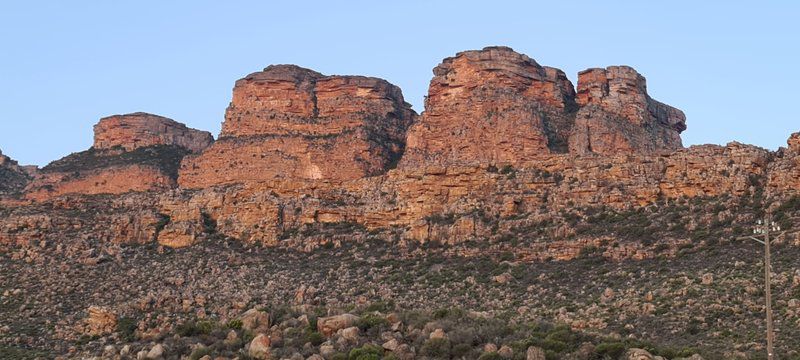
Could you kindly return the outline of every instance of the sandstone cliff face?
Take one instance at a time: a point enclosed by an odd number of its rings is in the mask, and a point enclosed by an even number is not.
[[[422,119],[410,129],[407,141],[407,149],[402,165],[417,166],[425,164],[502,164],[523,165],[533,157],[550,153],[603,154],[669,152],[682,147],[679,135],[685,128],[685,117],[681,111],[651,99],[647,93],[645,79],[630,67],[622,66],[587,70],[579,74],[578,94],[561,70],[541,66],[530,58],[505,47],[489,47],[479,51],[467,51],[446,59],[435,69]]]
[[[108,150],[121,147],[125,151],[132,151],[139,148],[158,145],[173,145],[182,147],[192,152],[198,152],[209,146],[213,141],[212,135],[208,132],[189,128],[182,124],[166,117],[140,112],[123,115],[115,115],[103,118],[94,126],[94,150]]]
[[[569,140],[569,148],[571,153],[581,154],[590,152],[604,154],[610,154],[622,152],[642,152],[673,151],[682,147],[680,133],[686,129],[685,116],[682,111],[651,99],[647,93],[645,78],[628,66],[613,66],[605,69],[589,69],[579,73],[577,96],[577,104],[581,107],[576,116],[574,128]]]
[[[233,99],[227,111],[219,141],[201,155],[189,158],[181,165],[180,186],[194,188],[240,182],[269,180],[278,178],[346,180],[379,174],[394,166],[403,152],[406,128],[413,122],[416,115],[404,101],[400,89],[384,80],[358,76],[325,76],[310,70],[290,65],[275,65],[237,81],[233,91]]]
[[[141,191],[123,198],[146,198],[146,206],[131,204],[132,213],[150,214],[135,229],[153,229],[124,241],[137,241],[150,237],[171,248],[191,245],[214,233],[253,243],[311,248],[324,241],[338,241],[337,232],[368,231],[402,241],[461,243],[465,241],[496,238],[506,232],[578,207],[625,209],[685,198],[748,196],[766,183],[777,192],[796,188],[800,134],[789,139],[790,148],[774,154],[756,147],[736,143],[680,148],[679,132],[686,128],[682,112],[650,99],[642,76],[626,66],[582,72],[577,95],[563,73],[503,47],[459,53],[436,68],[423,118],[411,128],[401,167],[389,169],[404,149],[403,136],[415,117],[397,87],[379,79],[354,76],[327,76],[295,66],[273,66],[237,81],[219,140],[202,152],[184,157],[192,148],[178,146],[191,136],[174,136],[177,126],[160,127],[148,137],[151,128],[114,130],[104,119],[98,147],[51,163],[27,189],[27,198],[57,202],[53,197],[73,193],[89,195]],[[574,229],[560,229],[560,241],[538,249],[558,259],[576,256],[582,246],[596,246],[597,237],[568,238]],[[167,143],[124,150],[128,146],[143,145],[142,138]],[[620,256],[646,256],[635,245]],[[20,228],[14,219],[6,228]],[[60,222],[72,226],[81,219]],[[133,226],[129,220],[117,226]]]
[[[95,137],[94,146],[88,150],[69,155],[45,166],[25,188],[25,198],[39,201],[66,194],[118,194],[134,191],[162,191],[177,186],[177,173],[181,159],[190,152],[202,150],[213,142],[212,136],[207,132],[191,129],[170,119],[145,113],[112,116],[101,119],[94,127]]]
[[[409,130],[407,150],[402,163],[411,166],[428,163],[449,164],[480,163],[517,164],[532,156],[564,151],[572,120],[569,114],[574,108],[574,89],[564,73],[558,69],[540,66],[532,59],[505,47],[492,47],[477,51],[465,51],[445,60],[434,69],[434,77],[431,81],[425,111],[420,121]]]

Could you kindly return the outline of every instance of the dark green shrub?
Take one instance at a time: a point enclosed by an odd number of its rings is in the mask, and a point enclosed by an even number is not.
[[[623,354],[626,349],[625,345],[621,343],[617,342],[610,342],[612,343],[603,342],[596,346],[595,351],[598,359],[617,359]]]
[[[367,344],[359,348],[356,348],[351,350],[348,356],[348,360],[380,360],[383,354],[383,349],[375,345]]]
[[[421,349],[421,354],[431,357],[436,358],[449,358],[451,347],[451,342],[447,339],[437,338],[427,340],[422,346]]]
[[[226,323],[226,328],[231,329],[237,330],[241,329],[243,324],[241,319],[232,319]]]
[[[504,358],[496,352],[484,352],[484,353],[480,355],[478,359],[481,360],[503,360]]]
[[[188,321],[176,327],[176,333],[183,337],[185,337],[209,334],[214,328],[214,324],[209,321]]]
[[[363,331],[369,330],[370,328],[374,328],[378,327],[379,328],[388,326],[389,322],[383,317],[379,315],[373,314],[367,314],[359,319],[359,321],[355,324]]]
[[[316,331],[312,331],[314,332],[309,332],[306,337],[307,342],[310,342],[313,346],[318,346],[326,341],[325,337],[320,333]]]
[[[131,342],[135,340],[135,332],[138,326],[136,320],[132,318],[128,317],[123,317],[118,320],[117,325],[117,331],[120,335],[120,339],[126,342]]]

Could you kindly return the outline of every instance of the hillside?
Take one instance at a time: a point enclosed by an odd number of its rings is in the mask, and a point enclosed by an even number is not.
[[[800,134],[794,134],[778,152],[740,143],[683,147],[679,134],[687,128],[684,112],[649,97],[645,77],[626,65],[580,71],[576,87],[560,69],[546,66],[505,46],[457,53],[434,68],[424,112],[415,114],[397,86],[378,78],[325,74],[292,65],[273,65],[237,80],[219,138],[160,116],[143,113],[110,116],[97,123],[93,148],[66,156],[37,171],[22,172],[14,162],[0,160],[0,355],[7,357],[194,358],[356,359],[469,358],[557,359],[756,358],[764,353],[763,248],[735,238],[752,233],[753,223],[770,213],[784,230],[773,245],[773,292],[778,352],[787,358],[798,357],[800,312],[800,238],[794,221],[800,213]]]

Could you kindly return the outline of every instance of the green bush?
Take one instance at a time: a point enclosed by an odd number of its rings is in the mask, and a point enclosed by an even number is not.
[[[603,342],[596,346],[595,351],[596,355],[601,359],[616,359],[620,357],[624,352],[626,348],[624,344],[617,342],[610,342],[612,343]]]
[[[485,352],[479,356],[478,360],[503,360],[504,358],[496,352],[492,351],[493,352]]]
[[[188,321],[176,327],[176,331],[181,337],[186,337],[209,334],[214,328],[214,323],[207,321]]]
[[[357,348],[351,350],[348,356],[348,360],[380,360],[383,354],[383,349],[378,346],[369,344],[365,344],[363,347]]]
[[[471,352],[473,348],[470,344],[464,343],[459,343],[461,344],[453,345],[451,353],[454,357],[458,358],[465,357]]]
[[[131,342],[135,340],[135,332],[138,326],[136,320],[132,318],[128,317],[123,317],[118,320],[117,325],[117,331],[120,335],[120,339],[127,342]]]
[[[233,319],[229,321],[228,321],[226,325],[227,328],[230,329],[238,330],[242,328],[243,323],[242,320],[238,319]]]
[[[203,357],[207,355],[211,355],[212,351],[210,348],[206,347],[200,347],[192,352],[189,357],[190,360],[198,360]]]
[[[421,354],[432,357],[437,358],[449,358],[451,346],[449,339],[437,338],[427,340],[422,346],[421,349]]]
[[[373,314],[367,314],[359,319],[356,324],[363,332],[371,328],[380,327],[385,327],[389,325],[389,322],[383,317],[379,315]]]
[[[325,337],[320,333],[316,331],[312,331],[314,332],[309,332],[306,337],[307,342],[310,342],[312,345],[317,346],[325,342]]]

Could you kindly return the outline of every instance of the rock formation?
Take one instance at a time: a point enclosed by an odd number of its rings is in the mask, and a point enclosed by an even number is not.
[[[403,151],[406,128],[413,122],[416,115],[405,101],[399,88],[381,79],[357,76],[325,76],[314,71],[291,65],[274,65],[237,81],[233,91],[233,99],[227,110],[219,141],[200,155],[188,158],[182,165],[179,182],[184,187],[197,188],[220,184],[278,179],[312,179],[345,180],[381,174],[395,165]]]
[[[17,162],[5,155],[0,150],[0,195],[16,193],[23,189],[30,180],[33,174],[35,174],[35,168],[19,166]]]
[[[640,152],[673,151],[682,147],[680,133],[686,129],[685,117],[682,111],[651,99],[647,93],[645,78],[628,66],[612,66],[605,69],[589,69],[579,73],[577,96],[577,104],[581,107],[576,116],[574,128],[569,140],[570,152],[578,154],[589,153],[611,154],[622,152]]]
[[[596,153],[600,154],[669,152],[681,148],[679,133],[685,129],[685,117],[681,111],[651,99],[646,92],[645,78],[628,66],[616,66],[605,69],[590,69],[579,73],[578,95],[562,70],[538,65],[534,60],[507,47],[487,47],[482,50],[462,52],[445,60],[435,68],[422,119],[410,129],[402,165],[415,166],[426,164],[501,164],[522,165],[541,155],[569,152],[575,154]]]
[[[776,193],[800,188],[795,160],[800,152],[800,134],[792,137],[789,148],[776,153],[737,143],[680,148],[679,132],[685,128],[683,113],[649,98],[642,75],[625,66],[581,72],[577,95],[561,71],[543,66],[509,48],[496,47],[466,52],[445,60],[435,70],[424,115],[411,129],[401,166],[389,170],[404,150],[404,133],[415,117],[398,88],[381,79],[354,76],[327,76],[292,65],[271,66],[236,82],[219,141],[201,151],[185,156],[204,147],[210,137],[158,117],[140,114],[107,118],[97,125],[96,147],[49,164],[26,190],[26,198],[44,200],[70,193],[83,194],[148,192],[134,204],[113,203],[121,215],[127,205],[137,217],[96,220],[113,225],[121,241],[140,242],[156,239],[162,246],[183,247],[201,241],[213,232],[247,242],[301,247],[316,246],[311,231],[327,234],[343,229],[362,229],[378,233],[390,232],[401,241],[456,243],[498,237],[498,228],[513,228],[538,213],[564,211],[574,207],[604,207],[620,209],[691,197],[748,196],[767,183]],[[68,218],[43,220],[24,210],[7,223],[6,229],[37,228],[55,229],[84,221]],[[574,240],[540,249],[542,255],[567,259],[593,240]],[[6,242],[17,242],[31,233],[16,230],[5,235]],[[631,249],[627,256],[645,256]],[[605,156],[583,156],[594,152]]]
[[[160,116],[143,113],[132,114],[111,116],[102,119],[94,127],[95,133],[94,146],[86,151],[75,153],[51,163],[44,167],[26,189],[26,198],[40,200],[69,193],[86,194],[117,194],[133,191],[154,191],[170,189],[176,186],[177,172],[181,160],[186,154],[204,149],[214,141],[210,133],[188,128],[185,125]]]
[[[575,110],[574,88],[561,70],[541,66],[532,59],[505,47],[489,47],[478,51],[466,51],[446,59],[434,69],[434,77],[431,81],[422,119],[409,130],[407,149],[403,159],[403,165],[414,166],[426,163],[449,164],[480,163],[505,164],[518,164],[533,156],[565,151],[572,120],[570,113]]]
[[[139,148],[160,145],[173,145],[184,148],[192,152],[198,152],[213,144],[213,138],[209,132],[189,128],[182,124],[166,117],[140,112],[123,115],[115,115],[103,118],[94,126],[94,142],[93,149],[98,150],[108,150],[119,148],[125,151],[132,151]]]

